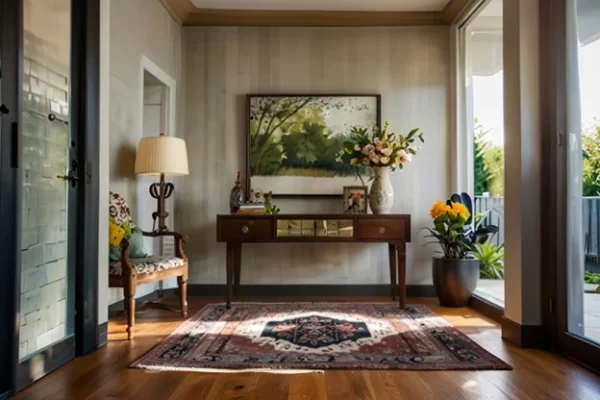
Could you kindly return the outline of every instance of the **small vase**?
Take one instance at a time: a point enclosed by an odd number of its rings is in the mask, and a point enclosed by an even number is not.
[[[373,167],[375,177],[369,191],[369,204],[373,214],[388,214],[392,209],[394,198],[393,188],[390,179],[390,167]]]
[[[238,172],[236,181],[235,185],[232,189],[230,195],[230,210],[231,214],[235,214],[239,209],[241,205],[244,201],[244,191],[242,187],[241,173]]]

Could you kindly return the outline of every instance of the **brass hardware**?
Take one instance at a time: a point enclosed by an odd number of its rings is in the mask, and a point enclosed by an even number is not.
[[[378,229],[378,233],[380,234],[384,234],[385,232],[385,227],[379,227]]]
[[[79,178],[74,176],[64,175],[57,175],[57,178],[62,180],[65,181],[78,181]]]
[[[249,231],[249,227],[247,226],[243,226],[242,229],[241,229],[244,234],[247,234]]]

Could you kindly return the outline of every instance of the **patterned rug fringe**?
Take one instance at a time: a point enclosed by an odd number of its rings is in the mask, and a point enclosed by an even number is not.
[[[192,368],[169,366],[148,366],[136,364],[135,368],[146,370],[150,372],[191,372],[232,374],[241,373],[258,373],[281,374],[283,375],[288,374],[309,374],[313,373],[318,374],[323,374],[325,370],[314,370],[288,369],[266,368],[231,369],[211,368]]]

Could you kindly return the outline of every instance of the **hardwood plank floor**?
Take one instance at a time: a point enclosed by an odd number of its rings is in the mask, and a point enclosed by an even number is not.
[[[512,365],[514,371],[403,371],[383,370],[327,371],[323,373],[295,374],[243,373],[226,374],[220,373],[151,372],[127,368],[128,365],[154,347],[180,324],[181,320],[177,314],[161,310],[148,309],[136,315],[136,338],[130,342],[126,340],[124,316],[112,317],[109,324],[109,342],[107,346],[88,356],[78,358],[18,394],[14,399],[174,399],[199,399],[222,400],[232,399],[273,400],[326,400],[467,399],[558,399],[573,400],[600,399],[600,377],[573,362],[554,354],[538,350],[524,350],[502,341],[499,324],[468,308],[454,309],[439,307],[434,299],[409,299],[409,303],[426,303],[435,311],[486,349]],[[348,298],[306,299],[294,298],[293,301],[388,301],[388,298]],[[208,302],[223,300],[189,298],[191,316]],[[276,299],[253,299],[257,301],[275,301]],[[164,301],[176,304],[175,297]],[[288,298],[280,301],[292,301]]]

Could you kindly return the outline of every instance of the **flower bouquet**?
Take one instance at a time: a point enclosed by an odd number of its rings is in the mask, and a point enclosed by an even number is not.
[[[423,133],[419,133],[419,128],[412,129],[407,135],[399,135],[389,132],[389,123],[387,120],[381,130],[376,125],[370,130],[361,126],[352,127],[348,139],[344,144],[339,156],[338,161],[351,165],[368,167],[372,168],[375,176],[369,192],[369,204],[374,214],[384,214],[389,213],[393,205],[393,188],[389,179],[389,172],[398,169],[403,169],[405,165],[411,161],[413,155],[416,155],[419,149],[414,144],[417,139],[424,143]]]

